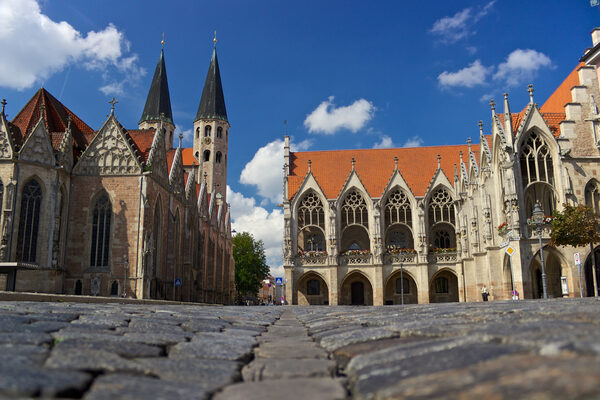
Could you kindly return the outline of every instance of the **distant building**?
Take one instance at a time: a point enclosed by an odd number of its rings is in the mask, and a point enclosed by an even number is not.
[[[275,292],[275,278],[269,274],[262,282],[262,284],[257,295],[257,301],[262,304],[268,304],[274,302]]]
[[[598,74],[600,59],[600,29],[592,33],[594,46],[540,108],[534,99],[533,88],[529,89],[530,101],[521,112],[511,112],[508,95],[504,95],[503,113],[497,113],[495,104],[491,102],[490,134],[485,134],[481,123],[478,130],[479,144],[444,146],[384,149],[290,152],[289,137],[285,137],[284,240],[284,263],[288,302],[295,304],[394,304],[481,300],[481,290],[486,286],[492,300],[510,299],[513,285],[522,298],[540,298],[542,291],[542,274],[537,233],[527,223],[537,202],[548,216],[565,204],[588,204],[600,212],[600,126]],[[593,295],[592,260],[589,248],[557,248],[549,245],[549,229],[543,229],[545,267],[549,297],[578,296],[580,281],[573,259],[573,252],[580,252],[585,265],[581,284],[585,295]],[[425,126],[438,131],[445,125],[432,114],[431,121],[424,121]],[[511,267],[506,249],[509,244],[514,250]]]
[[[6,117],[4,100],[0,116],[0,283],[13,290],[24,291],[162,299],[231,304],[234,290],[234,266],[231,241],[230,210],[226,200],[227,153],[229,128],[215,47],[194,124],[194,147],[183,149],[180,135],[178,145],[173,147],[175,124],[172,115],[164,55],[162,49],[138,128],[124,129],[114,114],[114,102],[109,116],[99,130],[95,131],[45,89],[41,88],[10,122]]]

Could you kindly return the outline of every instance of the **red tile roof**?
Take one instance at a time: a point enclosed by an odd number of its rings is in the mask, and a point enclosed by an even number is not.
[[[58,133],[62,134],[66,131],[69,115],[72,119],[71,126],[76,155],[80,153],[84,150],[94,137],[94,130],[91,128],[76,115],[47,91],[41,87],[15,117],[12,122],[15,126],[19,128],[15,138],[15,144],[21,145],[40,118],[42,107],[44,104],[44,120],[47,130],[50,134]],[[58,150],[60,143],[57,137],[51,138],[51,140],[54,150]]]
[[[394,170],[394,157],[398,156],[398,169],[415,196],[424,196],[437,168],[437,155],[441,155],[441,167],[448,179],[453,183],[454,171],[454,165],[459,163],[459,153],[462,149],[464,162],[468,164],[468,145],[462,145],[440,146],[407,148],[350,150],[295,152],[291,153],[291,172],[288,178],[288,192],[290,200],[295,195],[304,179],[308,169],[308,160],[311,160],[311,171],[328,199],[337,198],[351,171],[351,159],[355,157],[355,169],[370,196],[376,198],[381,196],[391,177]],[[471,145],[477,160],[479,153],[479,145]]]
[[[197,165],[198,163],[193,154],[193,148],[183,148],[182,151],[182,158],[183,164],[184,166],[188,166]]]
[[[571,92],[571,87],[580,85],[578,71],[580,67],[585,65],[585,63],[580,63],[566,78],[558,87],[540,108],[541,113],[564,113],[564,105],[572,101]]]
[[[129,130],[128,132],[139,151],[140,155],[141,161],[145,163],[147,161],[154,137],[155,129],[151,128],[149,129],[133,130]]]

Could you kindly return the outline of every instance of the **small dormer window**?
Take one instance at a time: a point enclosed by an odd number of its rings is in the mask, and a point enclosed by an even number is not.
[[[210,161],[210,151],[208,150],[207,149],[204,153],[204,162],[206,162]]]
[[[216,163],[221,163],[222,154],[221,152],[217,152],[216,155],[215,159]]]
[[[209,125],[208,124],[205,128],[204,136],[206,137],[210,137],[211,135],[211,126]]]
[[[222,138],[222,127],[218,127],[217,130],[217,138]]]

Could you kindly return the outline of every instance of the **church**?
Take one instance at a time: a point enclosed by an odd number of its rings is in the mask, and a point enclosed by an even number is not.
[[[163,48],[161,52],[138,126],[127,130],[115,116],[115,99],[111,101],[110,114],[99,130],[95,131],[44,88],[39,89],[10,122],[5,115],[6,100],[2,101],[0,118],[0,290],[82,295],[118,296],[135,298],[230,304],[234,297],[234,263],[232,253],[230,209],[226,201],[228,133],[229,127],[215,44],[194,123],[194,148],[182,148],[182,134],[176,138]]]
[[[492,100],[490,121],[473,129],[479,143],[467,139],[466,144],[407,148],[290,152],[289,137],[285,137],[284,164],[284,228],[283,247],[287,302],[300,305],[373,305],[481,301],[483,293],[488,292],[491,300],[511,299],[515,293],[521,298],[566,297],[593,296],[598,284],[598,275],[593,272],[594,256],[600,262],[600,249],[557,247],[549,245],[551,214],[565,205],[587,204],[600,214],[600,99],[598,67],[600,63],[600,28],[592,32],[593,47],[587,50],[569,75],[540,106],[534,98],[533,86],[529,85],[529,102],[520,112],[511,111],[508,93],[498,105]],[[533,210],[547,223],[534,225]],[[581,274],[574,262],[575,252],[581,257]]]

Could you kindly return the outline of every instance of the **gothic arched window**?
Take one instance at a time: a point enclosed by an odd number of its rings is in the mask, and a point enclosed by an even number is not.
[[[36,255],[39,224],[40,209],[42,197],[42,192],[40,184],[34,180],[30,180],[24,187],[22,192],[18,239],[17,242],[17,251],[16,255],[17,261],[32,262],[36,262]]]
[[[551,185],[554,183],[553,172],[553,160],[548,146],[540,135],[535,132],[531,132],[527,140],[522,147],[520,154],[520,163],[523,188],[527,188],[531,183],[538,182],[545,182]]]
[[[598,187],[598,183],[594,180],[592,180],[586,185],[585,190],[585,204],[593,209],[596,214],[600,214],[600,192]]]
[[[209,150],[205,150],[203,156],[204,161],[206,162],[210,161],[210,152]]]
[[[366,201],[360,193],[356,190],[352,190],[346,197],[343,204],[341,212],[342,224],[342,229],[350,225],[361,225],[368,229],[368,213]]]
[[[222,154],[221,152],[217,152],[215,158],[215,162],[217,163],[221,163]]]
[[[429,212],[428,214],[430,226],[440,222],[447,222],[453,225],[455,224],[455,215],[453,201],[449,192],[443,188],[439,188],[434,192],[429,201]]]
[[[91,248],[90,267],[105,267],[109,265],[110,236],[111,237],[110,231],[112,212],[112,206],[107,194],[103,194],[97,199],[93,212],[91,243]]]
[[[222,127],[217,127],[217,138],[222,138]]]
[[[204,136],[206,137],[210,137],[211,135],[211,127],[212,126],[209,125],[205,126]]]
[[[299,250],[304,251],[324,251],[325,247],[324,229],[325,229],[324,220],[325,222],[324,209],[323,204],[315,192],[309,192],[302,200],[298,208],[298,228],[299,232],[298,243]]]
[[[384,210],[385,210],[385,223],[386,227],[396,223],[402,223],[412,227],[412,219],[410,203],[406,194],[398,188],[390,194],[386,202]]]

